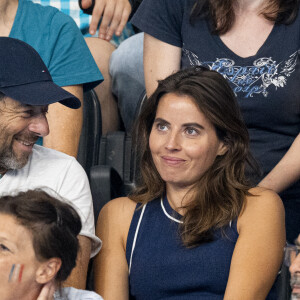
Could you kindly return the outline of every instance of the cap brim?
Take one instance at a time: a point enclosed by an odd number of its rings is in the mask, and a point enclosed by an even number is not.
[[[70,108],[76,109],[80,107],[81,103],[79,99],[70,93],[66,91],[51,81],[41,81],[32,83],[5,87],[0,87],[0,91],[8,97],[12,98],[24,104],[33,105],[47,105],[58,102]]]

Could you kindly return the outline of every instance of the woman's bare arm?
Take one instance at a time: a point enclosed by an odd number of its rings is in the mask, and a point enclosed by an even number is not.
[[[300,178],[300,134],[298,134],[290,148],[287,152],[275,167],[271,171],[259,184],[259,186],[271,189],[278,193],[279,193],[286,189]]]
[[[106,300],[124,300],[129,299],[128,274],[128,265],[126,259],[126,244],[128,232],[136,203],[127,198],[117,198],[106,204],[100,212],[96,228],[96,234],[102,241],[102,248],[100,252],[96,257],[94,263],[94,277],[95,291],[99,294]]]
[[[238,227],[239,237],[236,244],[233,255],[230,268],[230,272],[224,299],[227,300],[254,300],[252,299],[261,300],[265,299],[274,282],[282,261],[285,243],[285,233],[284,210],[282,202],[278,195],[269,190],[265,190],[260,188],[256,188],[251,191],[254,195],[247,198],[246,206],[244,211],[238,220]]]

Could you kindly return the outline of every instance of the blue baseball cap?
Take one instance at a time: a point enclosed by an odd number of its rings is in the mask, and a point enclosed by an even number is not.
[[[47,105],[58,102],[70,108],[76,109],[80,107],[81,103],[79,99],[70,93],[66,91],[54,83],[48,70],[43,61],[36,50],[29,45],[22,41],[17,39],[6,37],[0,37],[0,92],[13,99],[27,105]]]

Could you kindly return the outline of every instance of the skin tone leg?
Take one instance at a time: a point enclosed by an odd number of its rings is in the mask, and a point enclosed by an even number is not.
[[[16,0],[10,0],[12,1],[4,0],[0,0],[0,36],[9,36],[14,20],[17,10],[18,5],[18,1]]]
[[[94,89],[97,95],[100,102],[101,107],[102,125],[102,134],[106,134],[107,132],[114,131],[118,130],[119,126],[119,117],[117,104],[115,99],[112,94],[111,89],[111,79],[109,73],[109,61],[111,54],[116,48],[110,43],[106,41],[96,38],[86,38],[87,44],[104,78],[104,81]]]
[[[78,109],[71,109],[60,104],[60,103],[56,103],[49,106],[49,112],[47,118],[49,123],[50,133],[43,141],[43,146],[60,151],[72,156],[76,157],[77,155],[78,148],[82,125],[82,107]],[[76,86],[67,86],[63,88],[74,95],[79,98],[82,104],[83,98],[83,89],[81,84]]]

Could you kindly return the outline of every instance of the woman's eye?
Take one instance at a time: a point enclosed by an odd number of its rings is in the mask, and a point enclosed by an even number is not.
[[[189,127],[188,128],[187,127],[185,131],[186,133],[187,134],[193,136],[195,136],[199,134],[198,130],[194,129],[196,128]]]
[[[157,124],[157,129],[160,131],[166,131],[168,128],[166,124]]]

